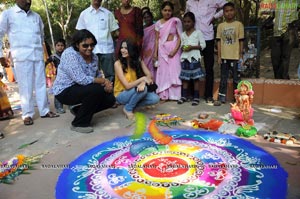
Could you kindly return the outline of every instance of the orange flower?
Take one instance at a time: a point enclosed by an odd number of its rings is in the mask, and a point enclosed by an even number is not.
[[[23,155],[17,155],[18,161],[18,166],[22,165],[24,162],[25,156]]]

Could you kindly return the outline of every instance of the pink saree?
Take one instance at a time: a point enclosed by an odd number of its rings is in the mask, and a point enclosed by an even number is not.
[[[156,80],[156,68],[154,68],[153,60],[155,44],[155,24],[151,25],[151,26],[144,28],[144,33],[142,49],[142,59],[150,71],[154,81]]]
[[[156,77],[156,82],[158,86],[157,92],[162,100],[179,100],[181,97],[181,81],[179,77],[181,71],[181,67],[180,60],[181,50],[179,49],[176,54],[172,57],[168,56],[171,51],[175,48],[178,40],[180,40],[180,36],[182,32],[182,25],[180,19],[176,18],[177,17],[173,17],[161,25],[160,20],[156,24],[155,30],[159,32],[158,57],[158,65]],[[174,35],[174,39],[171,41],[167,41],[169,34]]]

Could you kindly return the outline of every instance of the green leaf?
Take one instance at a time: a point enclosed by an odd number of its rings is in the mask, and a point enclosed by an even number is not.
[[[37,142],[38,142],[38,138],[37,140],[35,140],[29,143],[21,145],[22,146],[18,147],[18,149],[22,149]]]

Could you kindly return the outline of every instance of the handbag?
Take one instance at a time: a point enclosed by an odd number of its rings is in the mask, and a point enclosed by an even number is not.
[[[148,85],[147,83],[147,91],[150,92],[155,92],[158,87],[156,83],[152,83],[154,84],[150,84]]]

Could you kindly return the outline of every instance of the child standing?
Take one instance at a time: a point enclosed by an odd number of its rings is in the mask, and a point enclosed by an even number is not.
[[[7,85],[3,82],[2,81],[3,77],[4,77],[3,73],[0,72],[0,88],[1,86],[4,90],[8,90],[8,89]]]
[[[56,73],[57,73],[58,67],[60,63],[60,59],[63,52],[66,46],[65,40],[64,39],[60,39],[55,42],[55,49],[56,53],[55,54],[50,56],[46,63],[53,62],[54,65],[56,69]],[[61,103],[54,97],[54,102],[55,108],[57,113],[61,114],[65,113],[65,110],[63,108],[63,104]]]
[[[8,98],[7,95],[2,86],[0,88],[0,120],[12,118],[14,114],[11,108],[11,106]]]
[[[199,83],[200,78],[204,76],[204,72],[202,71],[201,64],[201,57],[200,50],[203,50],[206,46],[206,44],[201,31],[195,29],[195,15],[191,12],[187,12],[184,16],[183,20],[183,24],[185,29],[181,36],[181,47],[182,51],[181,58],[181,69],[180,78],[182,81],[183,86],[182,91],[182,95],[181,99],[176,102],[179,104],[181,104],[187,101],[187,96],[189,88],[188,87],[190,79],[194,81],[194,90],[193,97],[192,106],[195,106],[199,104]]]
[[[240,80],[238,72],[238,67],[237,65],[239,60],[242,59],[243,46],[244,32],[244,27],[242,23],[235,20],[235,5],[231,2],[227,2],[223,7],[223,11],[225,20],[226,21],[218,25],[216,40],[217,38],[218,56],[218,62],[221,66],[221,78],[219,88],[218,100],[214,102],[214,106],[220,106],[221,104],[226,102],[227,85],[228,75],[231,70],[233,77],[233,89],[235,90]]]

